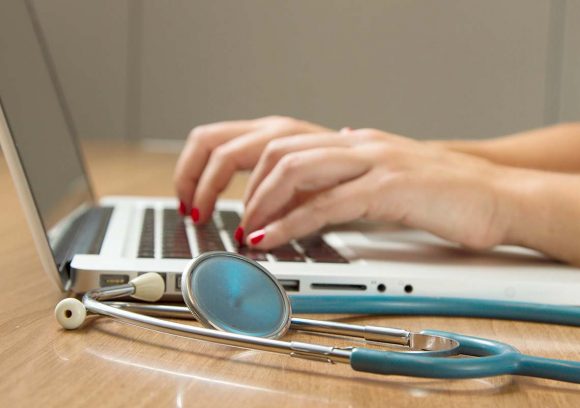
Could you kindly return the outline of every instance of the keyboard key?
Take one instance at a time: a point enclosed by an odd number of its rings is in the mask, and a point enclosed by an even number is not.
[[[163,212],[163,237],[162,258],[183,259],[191,259],[192,257],[183,217],[181,217],[175,209],[165,209]]]
[[[222,220],[224,227],[227,231],[232,231],[233,233],[240,223],[241,219],[238,213],[234,211],[219,211],[220,216]]]
[[[269,252],[276,258],[277,261],[286,262],[304,262],[306,261],[303,255],[298,252],[291,244],[287,244],[273,249]]]
[[[253,249],[246,246],[245,246],[237,248],[238,255],[239,254],[246,257],[256,261],[266,261],[268,260],[266,254],[268,254],[264,251],[256,249]]]
[[[196,239],[200,253],[212,251],[225,251],[225,247],[222,241],[218,230],[213,220],[209,220],[209,221],[202,225],[196,225],[195,228]]]
[[[138,253],[138,258],[154,258],[154,213],[153,209],[146,209],[144,215]]]
[[[315,262],[324,263],[348,263],[349,261],[340,255],[336,250],[326,243],[321,235],[317,235],[298,240],[299,245],[303,248],[305,255]]]
[[[236,230],[240,223],[241,219],[237,212],[231,211],[219,211],[220,216],[223,224],[224,229],[227,233],[233,245],[237,247],[237,242],[234,236]]]

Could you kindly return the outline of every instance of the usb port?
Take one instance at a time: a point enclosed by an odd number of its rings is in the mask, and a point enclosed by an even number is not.
[[[164,282],[165,288],[167,284],[167,282],[166,275],[168,274],[160,272],[154,272],[161,276]],[[149,272],[139,272],[138,275],[139,276]]]
[[[129,279],[129,275],[122,275],[104,274],[99,276],[99,283],[100,287],[105,287],[109,286],[120,285],[128,283]]]
[[[292,280],[280,279],[279,282],[284,289],[288,292],[298,292],[300,288],[300,284],[299,280]]]

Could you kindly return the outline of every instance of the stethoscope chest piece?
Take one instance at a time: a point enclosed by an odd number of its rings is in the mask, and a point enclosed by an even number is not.
[[[459,379],[511,374],[531,376],[580,383],[580,362],[559,360],[523,355],[511,346],[490,340],[450,333],[434,331],[415,333],[395,328],[355,325],[341,322],[321,321],[292,317],[289,298],[274,276],[258,263],[234,253],[214,252],[204,254],[191,261],[182,275],[182,295],[188,307],[124,302],[105,302],[112,299],[128,296],[155,303],[165,293],[164,280],[159,274],[149,273],[138,276],[126,284],[95,289],[87,292],[81,302],[75,299],[65,299],[56,306],[55,315],[65,329],[75,329],[81,325],[87,313],[110,316],[125,322],[153,330],[191,338],[254,350],[268,351],[316,361],[350,364],[354,370],[385,374],[406,375],[419,377]],[[285,334],[289,327],[301,331],[359,338],[376,344],[397,345],[410,348],[410,352],[386,351],[362,347],[338,347],[292,341],[273,340]],[[174,322],[155,316],[197,318],[205,327]],[[455,354],[463,354],[472,358],[443,358]]]
[[[277,338],[285,334],[291,323],[291,306],[287,294],[273,275],[258,263],[233,253],[210,253],[202,255],[192,261],[182,276],[181,286],[182,294],[186,304],[198,320],[209,327],[233,333],[269,338]]]

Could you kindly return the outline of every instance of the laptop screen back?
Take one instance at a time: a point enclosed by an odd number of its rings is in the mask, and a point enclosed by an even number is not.
[[[63,98],[59,92],[43,37],[39,31],[40,27],[28,3],[21,0],[3,0],[0,4],[0,98],[6,119],[38,211],[46,232],[51,229],[74,210],[92,202],[92,196],[90,188],[77,147],[71,124],[67,119]]]

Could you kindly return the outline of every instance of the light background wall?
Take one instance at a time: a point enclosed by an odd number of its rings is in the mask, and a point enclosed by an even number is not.
[[[84,0],[38,0],[34,2],[80,135],[93,138],[148,139],[183,139],[193,126],[213,121],[278,114],[292,115],[331,126],[375,127],[419,138],[475,138],[490,137],[561,121],[580,119],[580,2],[575,0],[436,0],[295,0],[291,2],[267,0],[226,1]]]

